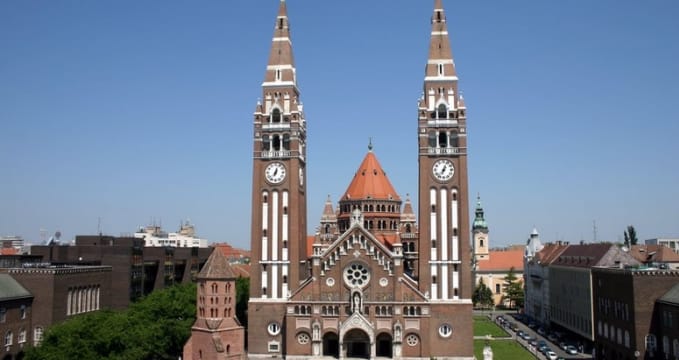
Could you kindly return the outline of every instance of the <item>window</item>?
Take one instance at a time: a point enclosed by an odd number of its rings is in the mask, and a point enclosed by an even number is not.
[[[310,339],[310,338],[309,334],[305,332],[302,332],[297,335],[297,340],[300,345],[305,345],[309,343]]]
[[[268,345],[268,351],[271,352],[278,352],[279,350],[279,343],[277,342],[269,342]]]
[[[346,284],[350,286],[358,286],[362,287],[367,285],[370,279],[370,274],[367,268],[363,264],[359,263],[353,263],[346,268],[344,272],[344,279]]]
[[[439,335],[443,337],[450,337],[450,336],[452,333],[452,327],[448,324],[444,324],[439,327]]]
[[[25,319],[26,317],[26,307],[25,305],[21,305],[20,310],[20,319]]]
[[[12,345],[13,339],[13,334],[11,331],[7,331],[5,335],[5,340],[4,342],[5,346],[9,346]]]
[[[480,247],[483,247],[484,245],[484,240],[482,239],[480,239]]]
[[[6,312],[7,312],[6,308],[0,308],[0,323],[4,323],[6,320]]]
[[[39,326],[38,326],[34,328],[34,345],[38,345],[41,342],[43,334],[43,328]]]
[[[417,335],[413,334],[409,334],[406,338],[406,342],[408,345],[409,346],[414,347],[412,346],[417,346],[419,342],[419,339]]]
[[[275,322],[273,322],[268,325],[267,330],[268,331],[270,335],[274,336],[279,334],[281,329],[279,324]]]
[[[26,342],[26,330],[22,328],[19,333],[18,338],[18,343],[21,344]]]
[[[271,118],[271,122],[276,123],[280,123],[281,121],[281,113],[279,109],[277,108],[275,108],[272,112]]]

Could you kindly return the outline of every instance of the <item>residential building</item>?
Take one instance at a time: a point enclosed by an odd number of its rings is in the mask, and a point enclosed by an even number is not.
[[[451,51],[445,13],[441,0],[435,0],[429,50],[424,79],[424,93],[418,104],[417,135],[418,171],[418,218],[406,198],[405,203],[393,187],[370,144],[368,151],[334,211],[323,212],[318,236],[307,237],[306,171],[307,165],[307,126],[297,83],[286,1],[280,2],[262,93],[254,114],[252,217],[252,266],[248,315],[248,358],[253,359],[273,358],[302,359],[324,356],[338,357],[436,359],[473,359],[472,302],[472,284],[467,165],[467,127],[466,108],[458,87],[458,79]]]
[[[646,244],[642,245],[632,245],[628,252],[636,259],[647,267],[653,267],[663,269],[679,269],[679,254],[664,244],[654,245],[656,244]]]
[[[679,332],[677,325],[679,318],[678,299],[679,290],[675,289],[679,281],[679,272],[644,268],[604,268],[594,267],[591,271],[592,279],[593,321],[595,329],[594,338],[596,359],[630,359],[678,359],[679,347]]]
[[[193,247],[206,248],[208,247],[208,240],[199,238],[195,235],[195,226],[188,221],[186,221],[181,223],[179,231],[169,233],[165,231],[158,225],[150,225],[139,229],[134,235],[135,238],[144,239],[144,247],[176,247],[189,248]]]
[[[155,247],[144,247],[144,239],[132,237],[117,237],[102,235],[77,235],[75,241],[75,245],[53,245],[31,246],[32,255],[39,255],[43,257],[43,261],[56,265],[103,265],[112,267],[112,279],[111,308],[116,309],[126,309],[131,302],[155,290],[169,286],[176,283],[184,283],[193,281],[213,248]]]
[[[53,324],[61,322],[76,315],[111,307],[111,292],[112,274],[110,266],[54,266],[43,264],[14,268],[0,268],[0,275],[9,276],[26,289],[32,298],[32,305],[26,316],[30,317],[31,327],[27,329],[31,334],[33,344],[39,343],[45,330]]]
[[[651,334],[647,335],[646,339],[646,353],[656,355],[663,359],[674,360],[679,360],[679,282],[675,281],[674,285],[656,301],[656,305],[652,322],[652,327]]]
[[[591,348],[594,340],[594,325],[593,318],[594,305],[592,301],[592,289],[594,285],[592,281],[592,267],[627,267],[641,265],[638,261],[615,244],[605,243],[570,245],[561,252],[555,260],[551,262],[549,270],[549,286],[550,318],[552,326],[565,330],[574,335],[580,337],[583,348]]]
[[[0,353],[3,360],[9,360],[22,358],[25,347],[32,345],[33,334],[32,329],[31,315],[33,310],[33,295],[17,281],[7,274],[0,273],[0,349]]]
[[[548,327],[551,321],[550,288],[550,265],[569,245],[560,242],[554,243],[541,244],[539,238],[539,234],[535,228],[529,239],[524,260],[524,285],[525,301],[524,308],[525,314],[538,323]]]
[[[679,253],[679,238],[651,238],[653,239],[648,239],[643,242],[647,245],[663,245],[668,247],[674,251],[678,253]]]

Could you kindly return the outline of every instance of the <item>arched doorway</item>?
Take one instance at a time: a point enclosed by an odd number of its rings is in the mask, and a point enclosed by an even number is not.
[[[391,335],[386,333],[382,333],[377,336],[376,341],[376,357],[386,357],[390,358],[393,356],[392,351],[393,347],[393,343]]]
[[[352,329],[344,335],[343,343],[347,351],[346,356],[353,358],[370,358],[370,340],[368,335],[363,330],[357,329]]]
[[[336,358],[339,358],[339,346],[338,335],[331,332],[329,332],[323,335],[323,351],[322,349],[323,356],[328,356]]]

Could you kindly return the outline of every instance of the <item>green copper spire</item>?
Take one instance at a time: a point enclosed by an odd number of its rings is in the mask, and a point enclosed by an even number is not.
[[[484,217],[484,211],[481,205],[480,196],[481,195],[477,195],[477,203],[475,211],[475,218],[473,222],[473,230],[483,230],[487,231],[488,227],[486,221]]]

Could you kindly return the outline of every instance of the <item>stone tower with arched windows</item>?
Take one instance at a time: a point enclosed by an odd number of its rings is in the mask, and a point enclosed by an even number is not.
[[[191,331],[191,337],[184,346],[183,359],[246,359],[245,344],[245,330],[239,322],[236,316],[236,276],[228,261],[219,248],[215,248],[197,276],[197,283],[196,320]]]

